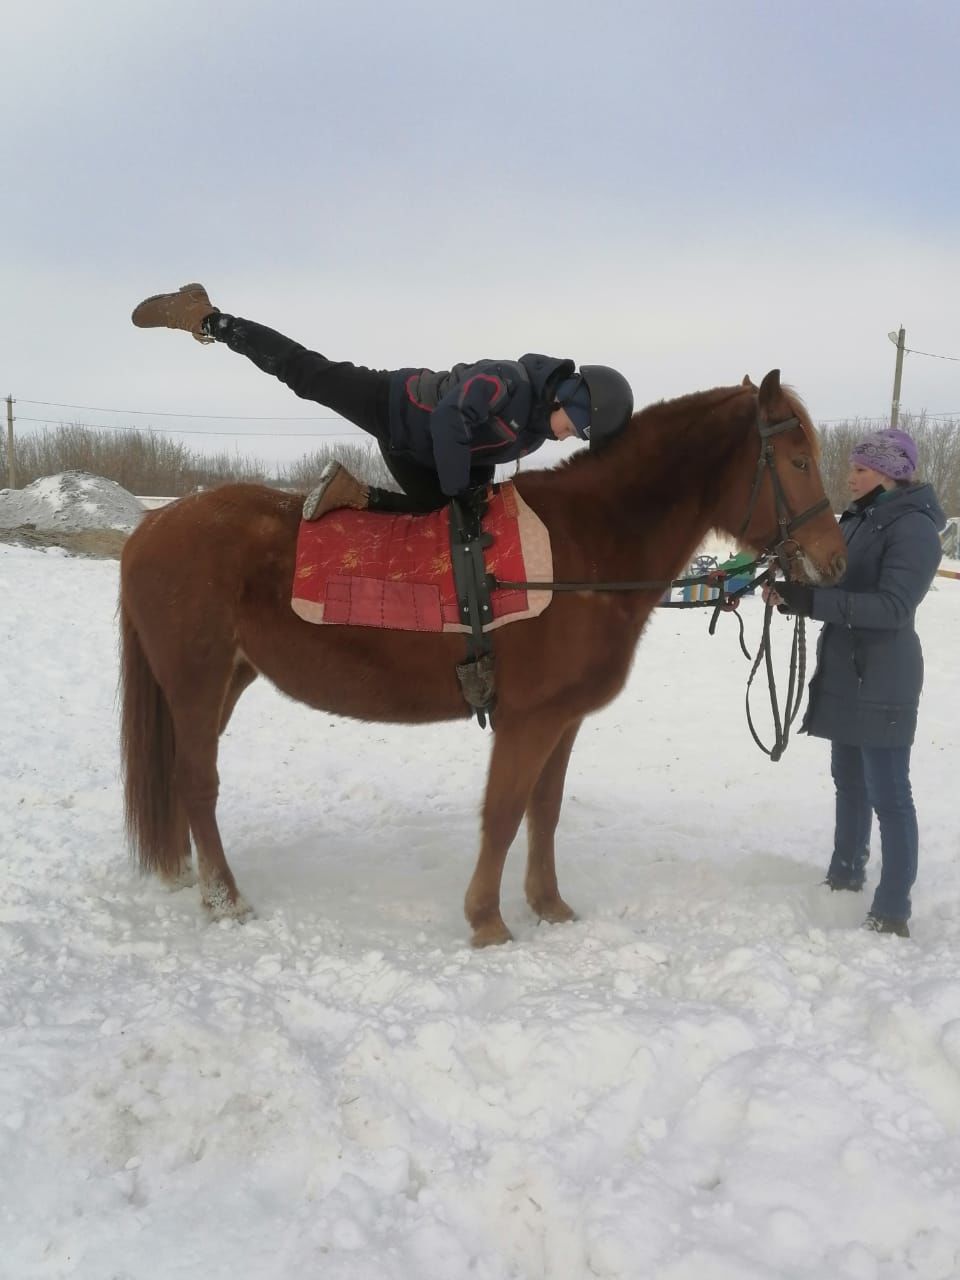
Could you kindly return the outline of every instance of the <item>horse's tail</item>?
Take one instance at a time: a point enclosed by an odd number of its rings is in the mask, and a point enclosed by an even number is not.
[[[121,641],[121,746],[126,828],[132,849],[142,872],[155,872],[170,878],[179,872],[186,829],[185,819],[175,786],[174,775],[175,740],[173,719],[165,696],[151,669],[135,626],[121,598],[120,609]]]

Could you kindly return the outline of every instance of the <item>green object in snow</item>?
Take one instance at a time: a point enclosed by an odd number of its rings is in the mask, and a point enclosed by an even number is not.
[[[737,571],[753,563],[756,558],[754,554],[748,551],[739,553],[719,565],[718,569],[730,576],[735,576]]]

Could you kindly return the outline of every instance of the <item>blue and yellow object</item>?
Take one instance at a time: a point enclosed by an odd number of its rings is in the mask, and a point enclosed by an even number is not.
[[[722,573],[724,577],[724,588],[727,593],[734,593],[749,586],[753,578],[747,566],[753,565],[755,558],[751,552],[741,552],[718,564],[716,557],[698,556],[691,565],[689,572],[691,576],[701,576],[712,573]],[[691,602],[716,600],[719,596],[719,587],[705,581],[685,585],[683,589],[683,600]]]

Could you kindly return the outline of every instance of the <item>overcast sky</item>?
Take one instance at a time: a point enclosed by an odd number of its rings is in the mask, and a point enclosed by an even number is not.
[[[29,418],[231,434],[183,436],[197,450],[241,449],[269,463],[309,453],[320,434],[345,428],[224,347],[201,347],[185,334],[134,330],[128,315],[139,298],[199,278],[222,309],[267,323],[331,357],[382,367],[430,365],[538,351],[621,367],[642,403],[781,369],[819,421],[889,412],[896,352],[886,333],[904,324],[909,348],[960,358],[959,4],[952,0],[832,0],[488,1],[198,0],[8,0],[4,8],[0,113],[0,394],[17,397],[18,430],[33,430]],[[904,367],[903,407],[960,416],[960,363],[910,354]],[[264,422],[164,417],[160,414],[264,416]]]

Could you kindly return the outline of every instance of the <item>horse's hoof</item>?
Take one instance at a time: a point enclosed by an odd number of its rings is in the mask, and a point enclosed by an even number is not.
[[[513,940],[513,935],[501,919],[474,929],[470,944],[476,949],[502,944]]]
[[[239,893],[232,896],[224,885],[216,885],[204,892],[202,900],[212,920],[216,921],[233,919],[242,923],[254,915],[253,909]]]
[[[566,923],[576,921],[578,917],[575,911],[566,904],[559,896],[551,902],[538,904],[530,903],[531,908],[541,921],[552,924]]]

